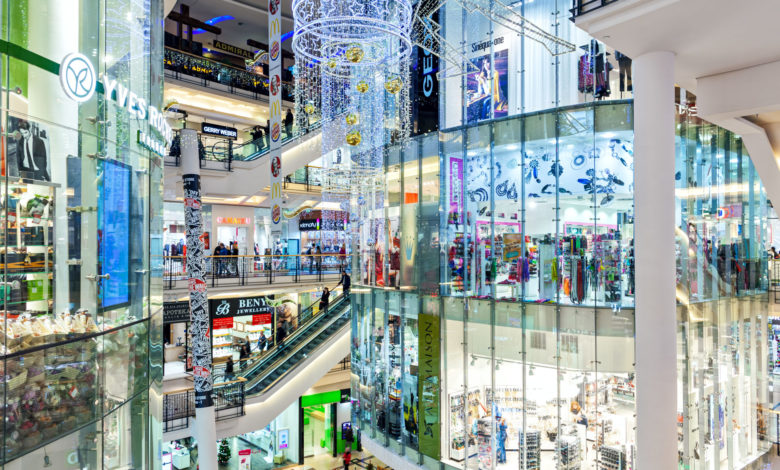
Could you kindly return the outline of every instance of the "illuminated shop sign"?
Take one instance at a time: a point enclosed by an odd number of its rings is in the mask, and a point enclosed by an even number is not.
[[[217,217],[217,223],[220,224],[246,225],[252,224],[250,218],[232,217]]]
[[[275,308],[269,305],[265,296],[255,296],[257,297],[218,299],[209,299],[209,309],[212,319],[226,318],[230,318],[238,316],[261,315],[268,315],[273,313]],[[266,317],[266,321],[271,319]]]
[[[163,139],[163,143],[148,134],[142,135],[139,132],[138,143],[158,154],[164,155],[166,146],[172,142],[173,133],[163,114],[154,106],[148,104],[144,98],[140,97],[115,79],[104,74],[101,78],[106,98],[115,102],[120,108],[124,108],[131,116],[137,119],[148,121],[150,127]],[[92,97],[96,89],[97,83],[95,71],[89,59],[81,53],[70,53],[64,57],[60,65],[59,77],[61,86],[65,94],[71,99],[77,102],[86,102]]]
[[[236,139],[238,136],[238,132],[236,128],[229,127],[213,124],[202,122],[201,127],[202,133],[210,135],[213,135],[232,139]]]
[[[213,48],[218,50],[239,56],[246,59],[254,59],[254,52],[229,44],[222,42],[218,40],[214,40],[213,44]]]

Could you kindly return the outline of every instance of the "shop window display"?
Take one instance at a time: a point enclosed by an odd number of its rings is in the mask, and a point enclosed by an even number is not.
[[[456,468],[570,468],[629,469],[637,465],[635,401],[634,347],[633,140],[631,103],[599,103],[470,126],[440,133],[440,295],[419,298],[419,291],[370,289],[370,308],[356,303],[356,315],[374,314],[375,328],[353,327],[353,340],[358,344],[374,344],[365,360],[353,361],[359,391],[372,390],[372,395],[378,415],[370,437],[421,464],[435,468],[437,460]],[[766,269],[763,257],[767,206],[761,183],[737,136],[687,116],[682,120],[678,138],[678,267],[678,288],[690,301],[680,301],[680,343],[689,356],[680,365],[680,455],[683,462],[730,460],[730,467],[765,450],[750,415],[765,399],[767,346],[760,335],[762,311],[766,311]],[[423,355],[420,305],[440,304],[444,320],[436,331],[444,349],[437,364],[442,384],[437,415],[417,405],[419,434],[416,443],[407,416],[412,401],[410,380],[418,379]],[[395,226],[391,216],[411,203],[389,196],[385,207],[369,221],[374,227]],[[441,426],[438,446],[424,445],[423,418]],[[419,150],[407,145],[401,152],[400,181],[408,181],[409,153],[420,155]],[[419,236],[420,224],[411,227],[401,222],[399,238]],[[400,402],[404,418],[403,439],[399,440],[395,402]],[[404,345],[401,357],[393,352],[400,341]],[[725,396],[734,398],[734,407],[726,406]],[[366,277],[361,284],[379,288]],[[704,430],[695,423],[708,422]]]
[[[5,468],[40,468],[44,461],[66,462],[86,468],[158,468],[160,430],[151,430],[156,419],[149,405],[150,386],[159,392],[161,355],[161,337],[150,325],[162,324],[162,292],[159,284],[162,248],[161,158],[139,143],[146,134],[164,143],[166,126],[150,118],[149,110],[162,108],[161,2],[88,1],[75,8],[65,1],[17,1],[0,15],[2,40],[13,44],[0,57],[2,88],[3,159],[0,165],[0,284],[3,320],[0,324],[4,399],[4,440],[0,457]],[[74,65],[64,58],[79,57],[83,80],[77,88],[67,75]],[[116,92],[119,86],[146,108],[120,103]],[[64,79],[53,72],[50,64],[58,64]],[[114,87],[98,87],[102,79]]]

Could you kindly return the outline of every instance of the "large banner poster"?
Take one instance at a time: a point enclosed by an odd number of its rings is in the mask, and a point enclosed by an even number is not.
[[[440,439],[441,425],[439,412],[440,392],[440,318],[435,315],[420,313],[419,318],[419,369],[418,394],[419,402],[419,446],[420,452],[436,460],[440,459]]]
[[[282,86],[281,79],[281,13],[280,0],[269,0],[268,4],[269,34],[269,89],[270,121],[270,166],[271,176],[270,180],[271,196],[271,213],[274,226],[278,226],[281,220],[282,190],[283,181],[281,159],[281,90]]]
[[[478,66],[479,71],[467,74],[468,122],[491,119],[491,106],[493,110],[493,118],[508,116],[508,49],[495,52],[492,58],[489,54],[471,59],[472,63]]]

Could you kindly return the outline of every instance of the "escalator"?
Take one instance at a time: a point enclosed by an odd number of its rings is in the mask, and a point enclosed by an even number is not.
[[[349,329],[350,313],[350,301],[348,296],[341,295],[335,298],[326,312],[314,312],[313,305],[302,311],[298,318],[298,326],[283,342],[246,366],[241,374],[247,381],[245,387],[247,397],[261,395],[279,383],[286,375],[327,344],[329,339]]]
[[[223,389],[227,381],[241,389],[240,407],[228,410],[233,414],[220,417],[215,421],[218,439],[229,437],[263,428],[277,417],[281,411],[293,404],[350,352],[350,298],[344,295],[334,298],[327,312],[314,312],[313,305],[299,313],[296,329],[283,342],[281,346],[275,346],[258,357],[250,358],[237,377],[232,377],[228,380],[224,375],[224,365],[214,366],[215,382],[215,397],[221,396],[217,391]],[[191,436],[191,426],[187,423],[182,426],[176,427],[181,417],[172,414],[170,419],[166,418],[166,440],[176,440]],[[194,395],[186,401],[192,401],[192,413],[186,417],[194,416]],[[166,395],[166,399],[176,398],[171,395]]]

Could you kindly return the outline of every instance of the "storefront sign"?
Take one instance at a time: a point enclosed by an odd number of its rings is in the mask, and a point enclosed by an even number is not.
[[[95,90],[96,76],[94,68],[90,60],[82,54],[78,53],[70,53],[64,57],[61,63],[59,76],[62,89],[69,98],[77,102],[84,102],[89,100],[93,95]]]
[[[423,38],[423,43],[415,48],[415,71],[413,87],[414,93],[413,97],[414,101],[412,106],[413,120],[412,135],[419,135],[435,131],[439,128],[439,86],[437,76],[439,69],[439,58],[430,51],[435,47],[433,33],[438,25],[438,10],[430,16],[422,20],[425,24],[425,34]]]
[[[171,143],[173,136],[172,130],[164,116],[155,106],[148,105],[145,99],[138,96],[116,80],[104,74],[101,78],[106,99],[115,101],[118,106],[125,109],[133,117],[143,121],[148,121],[149,126],[157,132],[164,142],[150,146],[144,145],[157,153],[155,149],[160,147],[164,148]],[[63,58],[60,65],[60,84],[65,94],[71,99],[77,102],[86,102],[94,95],[97,85],[95,70],[88,58],[81,53],[70,53]],[[147,137],[143,142],[149,142]]]
[[[487,49],[489,49],[491,45],[491,40],[477,42],[471,43],[471,49],[472,53],[481,51]],[[504,43],[504,36],[498,37],[492,40],[492,46],[496,46],[500,45]]]
[[[337,219],[329,222],[330,227],[326,227],[321,223],[321,219],[304,219],[299,221],[299,231],[311,231],[328,230],[332,230],[341,231],[346,229],[346,220],[341,219]]]
[[[238,130],[235,128],[202,122],[201,127],[202,133],[231,139],[237,139],[238,135]]]
[[[440,317],[429,314],[419,314],[419,368],[418,395],[420,407],[419,412],[419,451],[435,460],[440,459],[440,447],[441,443],[440,436],[441,428],[439,412],[440,390]]]
[[[340,403],[347,403],[351,402],[351,389],[341,389],[340,394]]]
[[[218,50],[242,57],[246,59],[254,59],[254,52],[245,49],[229,44],[225,43],[215,39],[213,42],[213,48]]]
[[[104,74],[101,79],[105,93],[106,99],[115,101],[120,108],[125,108],[130,115],[140,120],[147,120],[151,128],[155,130],[164,140],[166,145],[172,141],[173,133],[171,128],[164,116],[156,107],[147,104],[145,99],[138,96],[116,80],[111,78]]]
[[[217,217],[217,224],[246,225],[252,224],[250,218],[232,217]]]
[[[190,321],[190,316],[189,301],[178,301],[176,302],[164,302],[163,307],[163,318],[164,324],[186,322]]]
[[[138,130],[137,137],[137,143],[143,147],[162,157],[165,157],[167,150],[165,144],[154,138],[149,135],[141,130]]]
[[[267,298],[264,296],[256,296],[258,297],[219,299],[209,299],[209,305],[212,319],[225,318],[230,318],[238,316],[261,315],[265,314],[269,315],[274,313],[274,307],[267,304]]]

